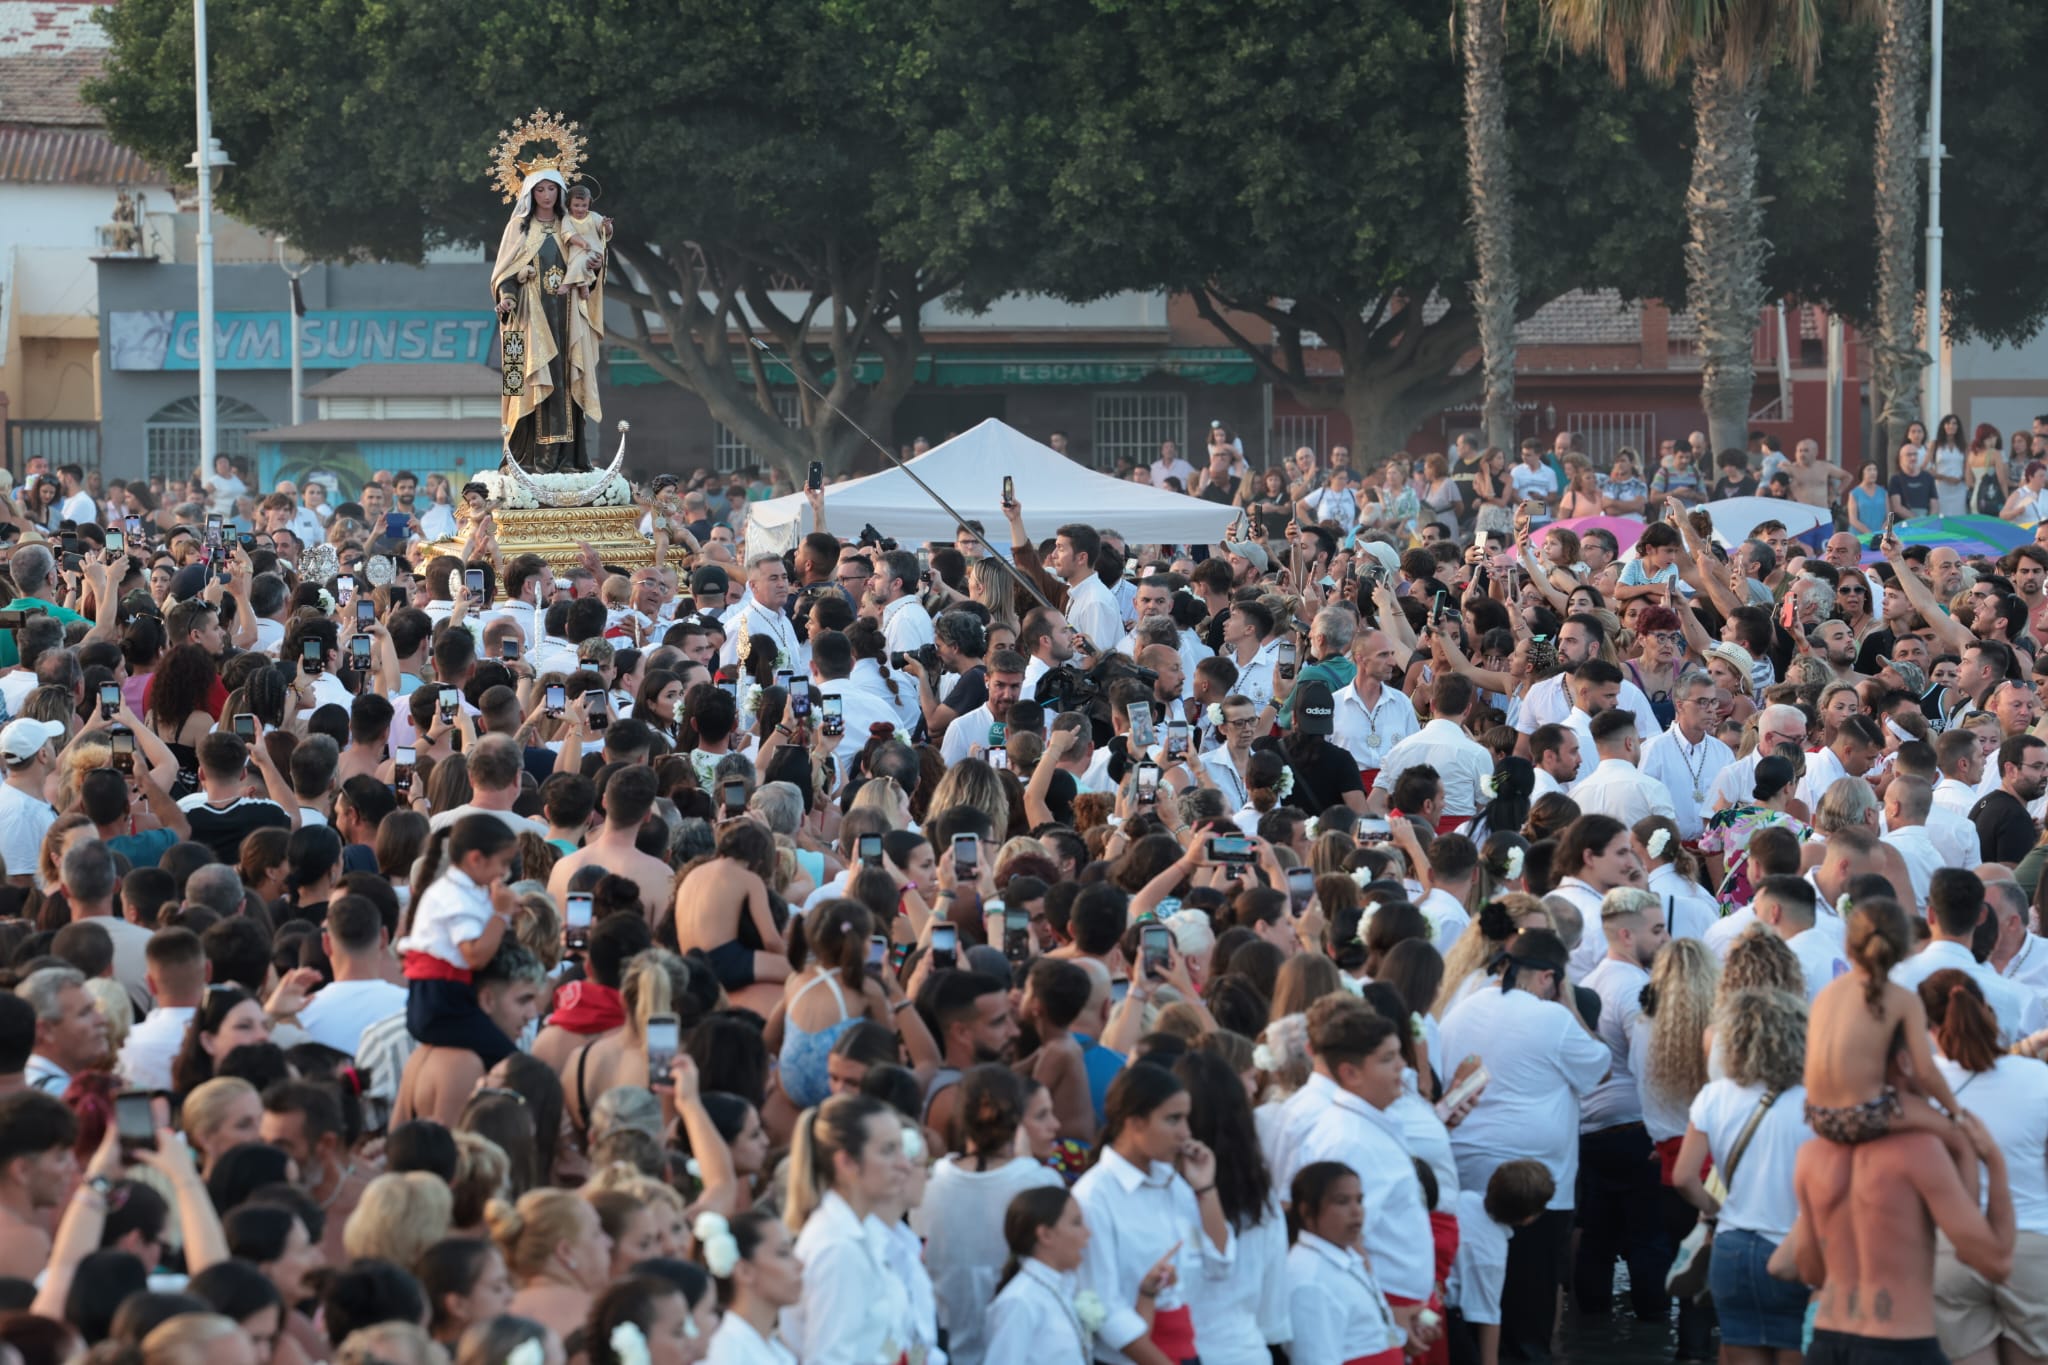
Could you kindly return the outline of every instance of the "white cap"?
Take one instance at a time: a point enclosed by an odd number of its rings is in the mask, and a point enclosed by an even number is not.
[[[65,735],[67,729],[62,723],[41,721],[29,718],[21,718],[8,723],[0,732],[0,753],[10,763],[20,763],[34,758],[48,743]]]

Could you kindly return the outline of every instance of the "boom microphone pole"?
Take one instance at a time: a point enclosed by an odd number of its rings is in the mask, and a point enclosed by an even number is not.
[[[864,438],[916,484],[918,488],[980,543],[992,558],[1002,561],[1002,557],[973,524],[954,509],[901,459],[864,429],[813,385],[792,364],[787,367],[798,383],[819,402]],[[1026,574],[1012,566],[1010,570],[1016,579],[1042,607],[1049,611],[1057,610]],[[749,338],[753,346],[765,355],[773,357],[772,349],[760,338]]]

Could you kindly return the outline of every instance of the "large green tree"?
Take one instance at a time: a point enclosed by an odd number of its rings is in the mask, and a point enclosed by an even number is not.
[[[584,124],[603,210],[618,220],[612,295],[632,324],[613,333],[664,377],[692,390],[757,453],[795,473],[811,458],[842,469],[864,441],[804,396],[803,426],[793,431],[777,417],[770,382],[789,366],[867,429],[881,428],[915,377],[922,306],[984,270],[975,224],[932,214],[911,190],[935,129],[966,120],[962,82],[931,79],[910,0],[687,0],[655,7],[624,0],[450,0],[392,6],[377,0],[213,0],[211,93],[216,131],[238,164],[222,183],[221,202],[242,220],[282,233],[315,257],[415,261],[435,243],[496,243],[508,210],[484,181],[492,147],[511,118],[541,105]],[[164,166],[183,163],[192,130],[191,0],[125,0],[104,15],[113,43],[105,77],[90,91],[116,137]]]

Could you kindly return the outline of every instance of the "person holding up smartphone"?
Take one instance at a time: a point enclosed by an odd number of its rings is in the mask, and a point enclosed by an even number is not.
[[[571,881],[580,869],[591,865],[631,880],[639,887],[642,908],[651,922],[658,919],[670,906],[675,871],[667,862],[639,851],[635,843],[659,793],[659,782],[652,767],[642,765],[622,768],[611,777],[604,789],[604,824],[587,835],[583,847],[557,861],[548,879],[548,891],[560,905],[568,895]]]

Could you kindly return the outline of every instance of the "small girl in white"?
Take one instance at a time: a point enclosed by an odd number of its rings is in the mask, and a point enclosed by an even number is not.
[[[1405,1339],[1364,1259],[1354,1249],[1362,1234],[1365,1218],[1360,1180],[1350,1167],[1340,1162],[1314,1162],[1298,1171],[1292,1186],[1292,1211],[1298,1230],[1288,1261],[1293,1338],[1289,1346],[1289,1359],[1357,1365],[1402,1365]]]
[[[1107,1314],[1093,1292],[1082,1290],[1077,1276],[1090,1236],[1081,1205],[1062,1185],[1024,1190],[1012,1199],[1005,1214],[1003,1230],[1010,1257],[991,1308],[986,1349],[979,1365],[1085,1365],[1092,1359],[1093,1334]],[[1143,1317],[1173,1274],[1171,1266],[1159,1266],[1142,1283],[1137,1309]]]
[[[795,1238],[772,1212],[755,1209],[737,1215],[728,1223],[716,1214],[700,1214],[694,1230],[708,1269],[718,1279],[726,1312],[710,1341],[705,1365],[797,1365],[797,1358],[777,1335],[778,1315],[801,1298],[802,1268],[795,1254]]]
[[[519,905],[505,883],[517,846],[512,830],[492,813],[467,814],[433,838],[423,862],[431,883],[419,888],[408,932],[397,942],[408,987],[407,1028],[421,1044],[466,1048],[476,1053],[487,1070],[518,1049],[479,1006],[472,977],[493,959]]]

